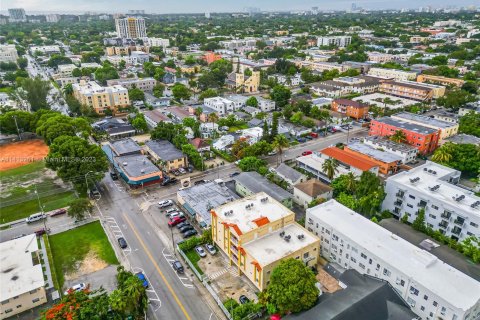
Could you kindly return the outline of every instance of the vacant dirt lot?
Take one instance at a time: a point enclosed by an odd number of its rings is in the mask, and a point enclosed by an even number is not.
[[[44,140],[30,140],[17,142],[0,146],[0,171],[4,171],[22,166],[28,164],[32,162],[41,160],[47,156],[49,149],[47,145],[42,141]]]

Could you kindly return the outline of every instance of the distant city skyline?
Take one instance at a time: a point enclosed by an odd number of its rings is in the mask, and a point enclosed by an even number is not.
[[[305,0],[297,3],[285,0],[245,0],[240,2],[213,0],[205,0],[201,2],[194,0],[187,0],[179,1],[167,0],[160,2],[153,2],[146,0],[129,1],[125,0],[117,0],[113,7],[111,0],[65,0],[61,1],[55,0],[2,0],[2,13],[6,13],[9,8],[24,8],[28,14],[51,13],[81,13],[86,11],[104,13],[125,13],[129,10],[145,10],[145,13],[178,13],[231,12],[245,11],[245,7],[254,7],[264,11],[284,11],[309,10],[313,7],[318,7],[318,11],[333,10],[349,10],[352,4],[367,9],[394,9],[428,7],[437,8],[449,6],[461,7],[466,6],[478,6],[480,2],[472,0],[388,0],[360,0],[356,1],[348,0]]]

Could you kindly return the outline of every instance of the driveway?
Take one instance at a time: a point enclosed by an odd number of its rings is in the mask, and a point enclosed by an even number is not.
[[[89,284],[91,290],[95,290],[103,287],[107,292],[111,292],[116,289],[117,285],[116,280],[117,266],[108,266],[103,269],[89,274],[83,275],[77,278],[70,280],[66,280],[64,286],[64,290],[71,287],[76,284],[80,283],[84,283],[88,286]]]

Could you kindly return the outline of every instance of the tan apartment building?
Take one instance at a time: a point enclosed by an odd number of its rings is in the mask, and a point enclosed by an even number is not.
[[[457,134],[459,129],[459,124],[457,123],[448,122],[422,115],[411,113],[406,112],[403,112],[392,115],[391,118],[408,122],[414,124],[437,130],[438,130],[439,134],[439,144],[443,143],[445,139],[446,139]]]
[[[300,260],[307,266],[312,266],[316,265],[319,253],[320,239],[295,222],[295,214],[290,210],[264,192],[260,192],[247,197],[230,202],[211,210],[212,237],[215,243],[228,258],[230,265],[237,266],[239,273],[243,273],[260,291],[268,287],[273,269],[284,259],[292,258]]]
[[[73,84],[73,91],[75,98],[83,105],[91,106],[97,114],[104,115],[106,110],[110,109],[114,115],[121,113],[123,108],[127,108],[130,104],[130,102],[127,89],[120,85],[116,85],[105,87],[100,86],[96,81],[89,81],[87,82],[82,80],[79,84]]]
[[[370,68],[369,72],[368,70],[368,75],[379,77],[392,79],[397,81],[414,80],[415,80],[417,76],[416,72],[400,70],[395,69],[379,68]]]
[[[40,260],[37,239],[35,233],[16,239],[0,243],[0,253],[2,257],[0,279],[0,319],[5,319],[46,303],[47,301],[44,276]]]
[[[421,101],[427,101],[433,99],[433,89],[425,86],[418,85],[413,83],[394,81],[385,81],[380,84],[379,91],[385,93],[404,98],[416,100]]]
[[[424,83],[424,82],[443,85],[446,86],[451,86],[462,87],[465,82],[465,81],[461,79],[451,78],[440,76],[428,75],[424,74],[420,74],[417,78],[417,82]]]

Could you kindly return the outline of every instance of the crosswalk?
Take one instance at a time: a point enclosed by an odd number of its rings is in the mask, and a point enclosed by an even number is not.
[[[108,216],[106,217],[105,218],[105,222],[115,237],[116,239],[121,238],[121,237],[125,239],[125,237],[121,229],[118,225],[115,219],[115,218]],[[131,247],[129,246],[126,247],[128,248],[122,249],[124,251],[125,255],[126,256],[131,253]]]
[[[239,277],[240,275],[236,266],[230,266],[228,261],[229,260],[225,259],[221,261],[224,266],[224,268],[215,272],[207,274],[208,279],[213,280],[217,279],[218,278],[227,273],[229,273],[234,277]]]

